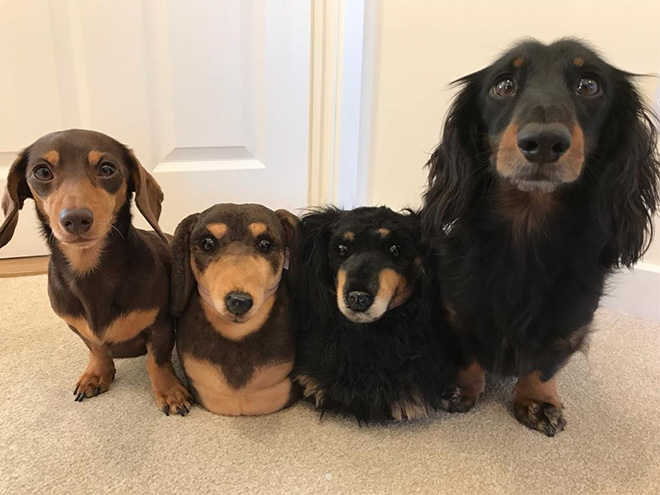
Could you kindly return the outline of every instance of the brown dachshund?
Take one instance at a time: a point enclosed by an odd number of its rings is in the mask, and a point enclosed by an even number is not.
[[[130,357],[147,354],[147,369],[158,406],[168,415],[170,411],[185,415],[191,405],[191,397],[174,373],[170,359],[174,341],[173,323],[169,313],[169,283],[171,263],[168,241],[158,225],[163,193],[154,179],[141,165],[131,150],[104,134],[83,130],[67,130],[46,135],[21,152],[10,168],[6,191],[1,203],[6,217],[0,229],[0,248],[11,239],[18,221],[18,213],[27,197],[34,199],[47,242],[52,254],[49,266],[48,287],[52,308],[86,344],[90,352],[89,364],[74,388],[75,401],[80,401],[107,391],[116,374],[113,358]],[[131,223],[131,198],[134,191],[136,206],[156,232],[137,230]]]
[[[287,267],[287,252],[291,251],[293,260],[298,240],[299,219],[285,210],[272,211],[260,205],[220,204],[186,218],[177,227],[173,241],[172,314],[180,317],[177,323],[177,350],[191,390],[196,400],[213,413],[228,415],[260,415],[277,411],[293,403],[297,396],[289,376],[294,363],[294,343],[290,326],[289,305],[290,284],[295,276],[295,266]]]

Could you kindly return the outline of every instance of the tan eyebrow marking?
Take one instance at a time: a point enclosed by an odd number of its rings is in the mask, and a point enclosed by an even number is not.
[[[344,233],[342,237],[347,240],[352,241],[354,240],[355,236],[354,232],[350,231],[348,231]]]
[[[261,222],[255,222],[250,224],[249,225],[248,227],[251,232],[253,236],[253,237],[257,237],[258,235],[262,234],[267,231],[267,226],[265,223]]]
[[[390,233],[390,230],[385,228],[380,228],[376,230],[380,235],[383,238],[387,237]]]
[[[59,163],[59,153],[55,150],[51,150],[42,155],[42,158],[46,160],[52,165],[58,165]]]
[[[219,223],[211,223],[206,225],[207,230],[212,233],[215,237],[219,239],[226,234],[228,228],[225,223],[217,222]]]
[[[514,67],[518,68],[521,67],[524,61],[523,57],[519,56],[514,59],[512,63]]]
[[[91,150],[87,155],[89,163],[94,166],[97,165],[102,157],[102,155],[99,151],[95,150]]]
[[[584,64],[584,59],[580,57],[576,57],[573,61],[575,67],[582,67]]]

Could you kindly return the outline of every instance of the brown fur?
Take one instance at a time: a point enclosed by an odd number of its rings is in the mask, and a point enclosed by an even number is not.
[[[105,247],[105,243],[103,241],[99,241],[90,248],[82,249],[62,244],[60,248],[64,255],[71,270],[81,276],[93,271],[99,267],[101,256]]]
[[[159,311],[158,307],[150,310],[138,310],[118,316],[108,325],[103,328],[93,328],[85,318],[81,316],[65,315],[58,315],[69,325],[75,328],[77,332],[88,341],[100,345],[110,345],[131,340],[138,336],[144,329],[152,325],[156,319]]]
[[[20,153],[10,169],[7,189],[2,202],[7,218],[0,229],[0,247],[11,239],[25,198],[33,198],[51,251],[48,280],[50,301],[55,312],[79,335],[90,351],[89,365],[78,381],[74,393],[78,402],[108,390],[115,373],[113,358],[148,354],[147,365],[158,406],[166,413],[175,409],[183,416],[191,405],[188,394],[175,376],[170,360],[174,339],[172,324],[168,311],[170,256],[167,240],[157,224],[163,197],[161,189],[128,148],[109,137],[93,131],[71,130],[48,134]],[[94,218],[89,230],[79,233],[66,231],[59,222],[63,210],[84,209],[90,210]],[[156,232],[139,231],[131,226],[130,203],[134,191],[136,205]],[[48,166],[52,176],[44,180],[36,177],[32,172],[40,166]],[[114,167],[113,174],[100,174],[97,167],[102,158]]]
[[[246,336],[259,330],[264,324],[269,316],[275,301],[275,297],[270,297],[261,305],[259,310],[249,321],[242,323],[238,323],[233,321],[229,321],[218,314],[218,312],[207,304],[202,304],[203,311],[206,319],[218,333],[229,340],[238,341],[243,340]]]
[[[207,319],[204,310],[205,303],[198,297],[191,297],[189,308],[181,317],[178,324],[177,349],[181,355],[191,355],[218,364],[221,368],[226,381],[238,390],[245,386],[251,380],[255,369],[273,362],[285,362],[294,359],[293,335],[281,331],[288,323],[287,315],[289,302],[284,290],[278,296],[277,304],[274,304],[268,318],[259,330],[248,334],[241,340],[227,338],[215,329]],[[185,356],[181,361],[185,371],[186,363]],[[194,382],[190,384],[194,393]]]
[[[279,278],[284,260],[284,254],[280,255],[280,260],[274,272],[269,262],[262,257],[243,253],[224,256],[210,264],[202,272],[193,264],[193,270],[197,283],[210,292],[210,296],[214,303],[214,307],[224,318],[242,323],[252,319],[260,313],[261,306],[268,302],[264,299],[264,294],[269,288],[274,286]],[[225,298],[231,291],[242,291],[251,294],[254,302],[252,308],[245,315],[238,317],[231,314],[224,305]]]
[[[337,273],[336,282],[336,292],[339,303],[341,298],[342,298],[345,291],[345,287],[347,275],[345,270],[340,269]]]
[[[472,408],[485,389],[485,369],[475,361],[463,368],[459,368],[456,380],[457,388],[455,389],[445,397],[442,404],[442,408],[450,412],[465,412]]]
[[[546,382],[542,382],[540,372],[536,371],[530,374],[520,377],[513,391],[513,407],[515,417],[524,424],[533,429],[543,432],[549,436],[553,436],[564,428],[566,423],[562,415],[563,405],[558,396],[556,384],[556,375]]]
[[[255,370],[249,382],[238,391],[227,382],[221,367],[209,361],[198,359],[190,355],[184,355],[187,373],[205,407],[214,413],[233,416],[244,415],[259,415],[268,414],[279,410],[286,406],[292,391],[292,385],[288,376],[293,366],[293,360],[282,363],[264,366]]]
[[[217,222],[215,223],[210,223],[205,227],[218,239],[223,237],[227,231],[227,225],[221,222]]]
[[[395,295],[404,293],[407,289],[407,283],[404,277],[392,269],[385,269],[380,273],[379,280],[379,286],[378,291],[373,300],[381,300],[390,301]],[[338,294],[338,298],[343,297],[346,280],[346,272],[343,270],[339,270],[337,274],[336,287],[336,293]]]
[[[267,228],[266,224],[262,222],[254,222],[256,223],[252,223],[248,226],[251,232],[253,237],[257,237],[265,232],[266,232]]]
[[[375,299],[391,300],[397,296],[405,293],[408,287],[405,277],[394,270],[390,269],[385,269],[380,273],[379,280],[379,289]]]
[[[498,171],[503,175],[508,175],[513,172],[515,163],[525,158],[521,154],[517,144],[517,137],[518,127],[516,123],[511,123],[504,131],[497,142],[490,144],[495,151],[492,156]]]
[[[523,57],[516,57],[513,61],[512,63],[514,67],[519,68],[523,65],[524,61]]]
[[[478,363],[474,362],[466,368],[459,369],[457,376],[457,381],[460,387],[467,391],[472,396],[476,398],[480,396],[484,392],[485,386],[485,371]]]
[[[102,155],[99,151],[95,150],[91,150],[87,155],[89,164],[94,165],[94,166],[98,164],[102,157]]]
[[[395,402],[392,406],[391,413],[393,418],[398,421],[411,420],[409,421],[427,418],[431,409],[429,405],[417,394],[413,394],[413,398],[409,400],[403,400]]]
[[[87,398],[107,391],[115,376],[115,367],[112,358],[102,346],[91,346],[90,350],[88,366],[78,380],[73,394],[83,393]]]
[[[507,182],[501,181],[496,184],[497,204],[497,213],[509,222],[514,239],[518,245],[525,239],[542,231],[553,213],[558,206],[553,194],[539,191],[523,192]]]
[[[91,240],[101,239],[108,233],[115,218],[114,216],[125,201],[125,187],[118,194],[110,193],[101,187],[83,179],[71,179],[65,176],[56,179],[54,190],[45,197],[41,197],[32,185],[28,185],[39,210],[46,215],[49,224],[57,240],[62,244],[67,244],[72,235],[64,230],[59,221],[59,214],[64,209],[90,208],[94,215],[94,223],[89,231],[85,234],[85,238]],[[124,195],[120,195],[122,191]]]
[[[526,166],[527,162],[517,144],[518,123],[511,122],[498,139],[493,140],[490,144],[493,151],[491,160],[502,177],[510,177],[519,169]],[[584,136],[581,128],[577,123],[573,123],[571,134],[572,138],[571,148],[555,163],[548,165],[559,170],[562,182],[572,182],[578,179],[583,168],[585,155],[584,142]]]
[[[293,365],[294,348],[289,319],[289,285],[292,281],[296,268],[293,263],[289,270],[282,273],[286,249],[295,253],[297,245],[298,218],[282,210],[274,212],[258,205],[217,205],[199,214],[191,215],[180,223],[174,236],[173,257],[172,312],[178,316],[177,348],[190,386],[199,402],[214,413],[230,415],[253,415],[273,412],[291,404],[297,396],[288,375]],[[234,291],[246,292],[254,299],[252,308],[239,318],[229,312],[225,305],[226,295]],[[213,250],[205,252],[196,244],[211,232],[208,227],[219,223],[226,225],[226,230]],[[255,236],[268,236],[273,248],[265,254],[257,246]],[[197,287],[209,294],[202,299]]]
[[[548,402],[559,407],[564,407],[559,399],[556,386],[556,375],[548,381],[544,382],[540,379],[540,373],[536,371],[530,374],[520,377],[514,389],[513,393],[514,401],[518,402],[530,400]]]
[[[303,397],[308,398],[314,397],[316,407],[318,407],[323,403],[324,397],[324,390],[316,380],[307,375],[299,375],[294,378],[296,382],[301,385],[302,389],[302,393]]]
[[[572,139],[572,145],[564,156],[560,159],[559,164],[564,172],[563,177],[566,182],[577,180],[581,173],[584,164],[585,156],[585,150],[584,135],[580,126],[576,123],[574,123],[571,133]]]
[[[157,351],[151,343],[147,343],[147,354],[146,367],[152,386],[153,393],[159,409],[166,411],[174,410],[183,416],[182,411],[188,412],[191,405],[191,399],[188,390],[184,387],[176,376],[173,369],[172,363],[168,360],[164,362],[160,362]]]
[[[42,158],[50,163],[51,165],[56,166],[59,164],[59,153],[55,150],[50,150],[42,155]]]
[[[458,313],[456,309],[453,305],[448,303],[445,306],[446,311],[448,319],[451,325],[455,328],[459,328],[459,322],[460,322]]]

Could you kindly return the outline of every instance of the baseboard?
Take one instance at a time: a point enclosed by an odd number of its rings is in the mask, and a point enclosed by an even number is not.
[[[660,321],[660,265],[645,263],[638,263],[633,270],[623,270],[613,275],[608,282],[608,293],[601,301],[601,306],[617,310],[658,321]]]
[[[32,257],[12,258],[0,259],[0,278],[34,275],[47,273],[50,256],[36,256]]]

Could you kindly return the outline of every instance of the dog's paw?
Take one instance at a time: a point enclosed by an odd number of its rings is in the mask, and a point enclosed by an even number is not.
[[[75,397],[74,401],[81,402],[86,398],[90,398],[98,395],[108,390],[112,381],[114,380],[115,373],[114,369],[106,369],[102,370],[98,369],[87,369],[79,379],[76,384],[73,394]]]
[[[190,412],[194,400],[188,390],[177,380],[168,386],[154,391],[154,396],[159,409],[163,411],[168,416],[175,413],[184,416]]]
[[[547,402],[526,399],[514,401],[514,415],[518,421],[530,428],[541,432],[548,436],[552,437],[564,429],[566,421],[563,415],[563,408]]]
[[[394,402],[391,406],[391,416],[397,421],[406,421],[404,420],[413,421],[428,418],[429,412],[429,408],[424,400],[419,397],[415,397],[412,399],[406,399]]]
[[[295,378],[295,382],[299,384],[302,389],[302,394],[306,400],[313,402],[317,408],[321,408],[324,403],[326,395],[325,389],[314,379],[307,375],[299,375]]]
[[[467,390],[459,387],[455,387],[446,391],[442,396],[440,400],[440,408],[448,412],[455,413],[463,413],[468,411],[474,407],[478,397],[471,393]]]

